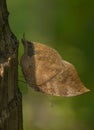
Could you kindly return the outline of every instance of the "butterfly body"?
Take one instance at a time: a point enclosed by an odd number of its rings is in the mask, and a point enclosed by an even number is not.
[[[35,42],[30,42],[26,40],[23,37],[22,42],[24,46],[24,53],[22,57],[21,58],[21,65],[24,76],[26,80],[30,87],[34,88],[35,90],[40,91],[47,94],[58,96],[64,96],[66,97],[79,95],[88,91],[89,91],[83,84],[80,79],[73,65],[70,63],[66,61],[62,60],[61,56],[59,55],[57,51],[43,44]]]

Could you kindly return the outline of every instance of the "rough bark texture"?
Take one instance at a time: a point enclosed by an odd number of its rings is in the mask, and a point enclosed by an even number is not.
[[[8,16],[9,14],[7,10],[6,4],[6,0],[0,0],[0,130],[22,130],[22,97],[20,91],[19,93],[18,84],[18,42],[16,38],[12,32],[11,31],[8,22]]]

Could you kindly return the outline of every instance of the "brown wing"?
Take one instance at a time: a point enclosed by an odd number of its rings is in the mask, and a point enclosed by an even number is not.
[[[39,86],[40,90],[43,92],[47,94],[58,96],[62,96],[66,97],[75,96],[82,94],[89,91],[90,90],[86,88],[81,81],[73,65],[68,62],[64,61],[62,61],[65,66],[65,69],[62,68],[60,73],[57,74],[54,78],[43,84]]]
[[[58,96],[64,96],[68,97],[71,96],[75,96],[86,92],[89,91],[87,88],[85,88],[80,79],[73,65],[68,62],[64,61],[57,52],[53,49],[45,45],[39,43],[28,43],[34,45],[33,46],[33,48],[34,52],[29,56],[27,52],[28,52],[28,44],[27,46],[28,42],[29,41],[25,41],[24,47],[25,49],[25,53],[21,58],[21,64],[24,75],[27,82],[31,87],[37,89],[35,90],[39,90],[44,93],[53,95]],[[29,50],[30,52],[30,49]]]
[[[53,49],[45,45],[38,43],[34,43],[34,48],[35,54],[33,58],[32,56],[31,61],[32,59],[32,58],[34,59],[35,65],[35,70],[36,84],[39,85],[40,85],[46,82],[56,75],[56,74],[60,72],[62,67],[65,67],[63,66],[62,65],[62,59],[58,53]]]
[[[27,79],[27,83],[28,81],[30,85],[32,85],[34,81],[34,84],[39,85],[40,85],[46,82],[52,78],[60,72],[62,67],[65,67],[63,66],[62,65],[62,59],[58,53],[53,49],[47,46],[40,43],[30,43],[34,46],[32,48],[34,49],[34,53],[31,57],[26,54],[28,53],[25,53],[21,58],[21,63],[23,74],[24,72],[25,79]],[[28,42],[25,43],[28,44]],[[27,50],[25,51],[27,52]]]

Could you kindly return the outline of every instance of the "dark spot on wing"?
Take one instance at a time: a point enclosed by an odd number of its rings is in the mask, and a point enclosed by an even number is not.
[[[29,57],[30,55],[30,57],[34,55],[35,54],[33,42],[29,42],[28,40],[27,44],[28,42],[28,53],[27,51],[28,55]]]

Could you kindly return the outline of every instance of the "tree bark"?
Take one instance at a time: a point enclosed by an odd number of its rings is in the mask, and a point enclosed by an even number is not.
[[[21,130],[23,129],[22,122],[22,97],[20,92],[18,88],[18,42],[16,38],[12,32],[11,32],[8,21],[8,17],[9,13],[8,13],[6,4],[6,0],[0,0],[0,130]]]

